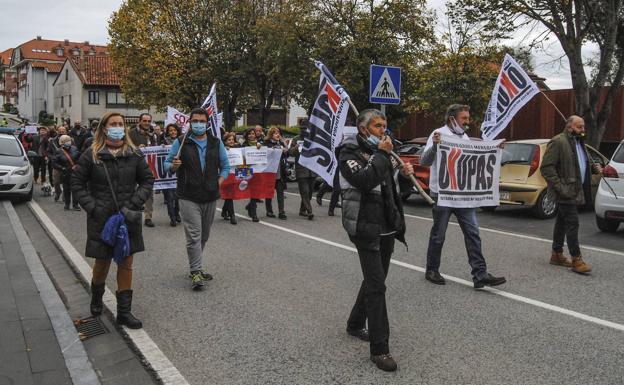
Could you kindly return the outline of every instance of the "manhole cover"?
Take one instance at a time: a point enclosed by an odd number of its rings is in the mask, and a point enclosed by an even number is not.
[[[79,335],[79,338],[83,341],[90,338],[103,334],[108,333],[107,329],[101,321],[99,317],[86,317],[88,318],[79,319],[75,320],[74,323]]]

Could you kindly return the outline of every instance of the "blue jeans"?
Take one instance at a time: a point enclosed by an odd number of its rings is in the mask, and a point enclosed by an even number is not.
[[[472,268],[471,274],[474,280],[479,280],[487,277],[487,269],[485,260],[482,254],[478,223],[475,208],[457,208],[443,207],[436,204],[432,208],[433,216],[433,224],[430,235],[427,254],[427,271],[438,271],[441,259],[441,253],[445,239],[445,235],[451,214],[455,214],[463,234],[469,263]]]

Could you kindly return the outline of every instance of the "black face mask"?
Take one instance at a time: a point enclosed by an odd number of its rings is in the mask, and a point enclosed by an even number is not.
[[[573,137],[575,137],[577,139],[582,140],[586,137],[586,133],[585,132],[577,133],[573,131],[571,133]]]

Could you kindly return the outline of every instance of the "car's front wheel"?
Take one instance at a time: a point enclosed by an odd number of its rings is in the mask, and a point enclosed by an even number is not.
[[[558,207],[558,203],[556,198],[554,194],[545,188],[539,196],[537,201],[533,209],[533,213],[537,218],[544,219],[549,219],[554,217],[557,213]]]
[[[596,222],[597,226],[601,231],[606,232],[612,233],[616,232],[619,226],[619,221],[615,220],[610,220],[601,218],[597,216],[596,217]]]

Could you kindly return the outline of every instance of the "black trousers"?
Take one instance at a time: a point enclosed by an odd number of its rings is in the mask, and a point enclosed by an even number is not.
[[[179,214],[179,203],[178,199],[176,195],[176,189],[163,189],[162,192],[164,197],[165,203],[167,206],[168,213],[170,220],[175,221]]]
[[[223,204],[222,211],[222,217],[226,218],[226,216],[230,217],[235,216],[233,201],[232,199],[225,199]]]
[[[37,156],[39,157],[34,157],[32,161],[34,174],[34,179],[36,182],[39,178],[40,173],[41,175],[41,182],[42,184],[46,182],[46,177],[47,163],[45,158],[43,157]],[[50,180],[51,178],[51,172],[50,174]]]
[[[385,280],[388,273],[390,261],[394,248],[394,235],[380,237],[378,244],[371,244],[371,240],[354,237],[349,237],[357,249],[363,276],[363,280],[347,323],[348,328],[357,329],[365,327],[367,318],[370,338],[370,351],[371,355],[389,354],[389,326],[385,295],[386,289]]]
[[[72,196],[71,183],[70,185],[71,179],[71,175],[72,174],[68,175],[61,176],[61,184],[63,189],[62,193],[63,195],[64,205],[67,209],[68,208],[72,202]],[[73,207],[78,207],[78,203],[74,198],[73,203]]]
[[[578,237],[579,221],[577,208],[576,204],[560,204],[557,215],[553,235],[553,241],[552,248],[554,251],[561,252],[563,251],[564,240],[567,240],[569,252],[572,257],[576,257],[581,255]]]
[[[315,177],[306,177],[304,178],[298,178],[297,181],[300,195],[301,199],[300,209],[300,213],[313,214],[311,203],[314,186]]]
[[[281,179],[276,179],[275,184],[275,188],[277,197],[278,207],[279,213],[284,213],[284,184]],[[270,198],[265,200],[266,212],[271,213],[273,212],[272,203],[272,198]]]

